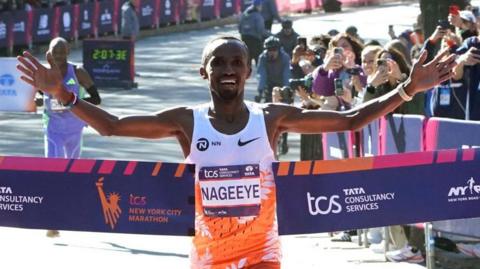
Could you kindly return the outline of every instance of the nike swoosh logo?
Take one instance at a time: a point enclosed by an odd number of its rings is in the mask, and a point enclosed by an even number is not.
[[[246,145],[260,138],[261,137],[256,137],[258,138],[254,138],[246,141],[241,141],[241,139],[238,140],[238,146],[240,146],[241,147]]]

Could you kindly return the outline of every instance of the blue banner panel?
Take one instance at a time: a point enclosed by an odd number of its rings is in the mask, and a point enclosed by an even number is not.
[[[88,2],[90,3],[85,3],[79,4],[78,21],[78,31],[79,37],[85,37],[91,35],[93,35],[94,27],[93,22],[94,24],[94,10],[95,6],[93,2]]]
[[[480,148],[480,122],[474,121],[459,120],[443,118],[430,118],[427,123],[426,132],[426,146],[427,150],[449,149],[454,149],[467,147],[475,147]],[[453,220],[443,221],[438,221],[433,223],[433,229],[449,233],[480,238],[480,218],[476,218],[474,219]],[[450,156],[446,156],[443,158],[447,160],[457,157],[452,154]]]
[[[21,10],[17,10],[12,13],[12,21],[13,27],[12,31],[13,37],[13,41],[14,45],[25,45],[29,44],[30,38],[31,22],[32,18],[31,13]]]
[[[140,12],[139,17],[139,21],[141,28],[151,28],[155,26],[156,22],[155,10],[157,10],[156,6],[157,2],[156,0],[141,0]]]
[[[33,22],[32,35],[34,43],[47,43],[52,39],[53,35],[53,27],[55,19],[55,14],[54,9],[46,8],[39,8],[37,9],[33,9]]]
[[[441,118],[430,118],[427,123],[426,132],[426,150],[451,149],[458,149],[464,147],[480,147],[480,121],[471,121]]]
[[[235,14],[235,1],[233,0],[222,0],[221,2],[220,0],[221,7],[220,11],[221,17],[227,17],[232,15]]]
[[[0,48],[4,48],[8,46],[8,41],[10,37],[10,30],[9,30],[11,26],[11,13],[9,12],[1,12],[0,15]]]
[[[380,143],[379,134],[380,136],[379,129],[380,129],[379,124],[379,120],[374,120],[374,121],[365,126],[362,130],[360,145],[363,158],[364,157],[376,156],[380,155]]]
[[[322,138],[324,155],[323,155],[325,160],[331,160],[349,158],[353,158],[353,146],[351,132],[339,132],[337,133],[324,133]]]
[[[114,32],[114,25],[118,25],[117,17],[118,11],[117,11],[113,1],[106,0],[104,1],[98,2],[99,5],[97,25],[98,29],[98,34],[101,35]]]
[[[413,223],[437,220],[480,217],[480,150],[469,149],[457,154],[458,158],[447,161],[443,158],[444,152],[430,152],[412,153],[347,160],[283,163],[275,163],[277,194],[277,212],[279,227],[279,233],[283,235],[313,233]],[[435,161],[440,156],[441,162]]]
[[[202,3],[201,8],[201,15],[202,19],[206,20],[210,20],[215,18],[215,0],[202,0],[201,3]]]
[[[100,40],[90,39],[83,42],[83,63],[85,68],[92,77],[96,84],[101,87],[127,87],[133,84],[134,73],[133,70],[133,42],[126,40]]]
[[[394,154],[407,152],[424,151],[423,142],[423,130],[425,117],[418,115],[406,115],[394,114],[381,118],[380,122],[381,144],[381,154]]]
[[[194,166],[180,164],[114,161],[48,159],[40,158],[0,157],[0,226],[47,229],[120,233],[171,235],[194,235]]]
[[[74,29],[75,31],[76,27],[74,24],[78,21],[74,19],[74,12],[73,5],[64,5],[66,6],[57,7],[56,10],[56,16],[58,19],[58,35],[68,40],[70,40],[74,38]]]
[[[171,23],[175,23],[177,18],[177,10],[178,0],[161,0],[160,2],[161,6],[160,11],[160,23],[165,24]]]

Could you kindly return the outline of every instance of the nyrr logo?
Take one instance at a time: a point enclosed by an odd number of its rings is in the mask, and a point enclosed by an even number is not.
[[[452,187],[449,192],[448,195],[449,197],[456,196],[462,196],[480,194],[480,185],[475,185],[475,181],[472,176],[468,181],[467,179],[467,185],[465,186]]]
[[[107,197],[103,190],[103,182],[104,178],[102,176],[96,183],[97,188],[99,195],[106,224],[110,226],[113,231],[122,211],[119,205],[120,197],[119,193],[109,193]]]
[[[324,215],[331,214],[329,213],[337,214],[341,212],[342,212],[342,207],[339,203],[338,200],[341,198],[337,195],[332,195],[331,197],[321,196],[317,197],[311,196],[309,192],[307,192],[307,201],[308,205],[309,213],[314,216],[319,214]],[[328,207],[324,206],[328,204]]]

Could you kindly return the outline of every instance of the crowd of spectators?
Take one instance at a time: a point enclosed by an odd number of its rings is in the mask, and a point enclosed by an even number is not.
[[[93,0],[0,0],[0,12],[6,11],[19,10],[29,10],[33,8],[48,8],[70,4],[89,2]]]

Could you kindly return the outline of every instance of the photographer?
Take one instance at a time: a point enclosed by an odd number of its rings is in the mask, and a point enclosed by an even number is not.
[[[254,0],[250,6],[241,14],[238,29],[241,36],[241,40],[247,45],[249,52],[249,63],[253,59],[258,66],[258,58],[262,50],[262,43],[264,38],[267,33],[264,26],[264,20],[261,14],[262,4],[262,0]]]
[[[410,68],[402,54],[393,48],[389,48],[388,50],[383,50],[377,54],[376,61],[376,72],[389,74],[386,82],[378,86],[368,85],[365,92],[364,101],[365,102],[383,95],[389,92],[397,86],[397,85],[405,80],[410,72]],[[416,95],[412,101],[404,104],[397,108],[393,113],[406,114],[411,114],[424,115],[425,111],[424,107],[425,101],[425,95],[423,94]]]
[[[319,96],[323,96],[325,101],[321,109],[330,110],[344,110],[348,109],[356,104],[354,97],[361,91],[366,83],[366,78],[360,65],[361,53],[363,46],[356,40],[345,34],[339,34],[331,40],[323,65],[319,66],[313,73],[313,92]]]
[[[285,53],[281,46],[279,39],[273,36],[271,36],[264,41],[264,52],[260,55],[259,60],[258,68],[257,72],[259,76],[259,80],[258,91],[259,95],[255,97],[255,102],[260,102],[264,98],[266,102],[271,102],[272,94],[272,89],[275,87],[282,87],[289,86],[290,72],[290,59],[287,53]]]
[[[479,88],[480,80],[480,40],[478,36],[474,36],[465,40],[460,48],[456,52],[456,54],[460,55],[457,59],[457,66],[454,70],[455,76],[451,79],[456,80],[463,80],[465,84],[465,88],[464,92],[456,90],[455,92],[459,94],[460,102],[465,111],[465,119],[470,120],[480,120],[480,92]]]
[[[282,23],[282,28],[280,32],[279,32],[275,35],[280,41],[281,45],[286,53],[291,57],[292,57],[292,53],[294,49],[297,44],[297,38],[300,36],[295,31],[293,28],[293,23],[291,20],[285,19]]]
[[[453,78],[442,83],[426,93],[426,113],[428,116],[443,117],[459,119],[464,119],[468,118],[468,114],[465,109],[467,100],[467,88],[461,70],[457,68],[457,72]],[[433,59],[436,53],[436,49],[438,46],[442,50],[448,47],[451,53],[455,52],[457,48],[461,45],[461,39],[452,32],[448,27],[448,25],[439,20],[439,24],[434,32],[424,44],[424,48],[430,56],[426,59],[429,60]],[[460,63],[465,61],[469,62],[476,56],[472,53],[464,55],[457,60]]]
[[[448,19],[449,23],[456,27],[457,33],[461,36],[463,40],[465,40],[470,37],[475,36],[478,34],[475,15],[469,10],[465,10],[459,11],[457,6],[450,6],[449,14]]]

